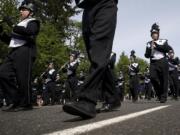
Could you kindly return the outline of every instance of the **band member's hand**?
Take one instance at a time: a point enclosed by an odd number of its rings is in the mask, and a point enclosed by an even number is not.
[[[17,26],[17,25],[13,27],[13,32],[17,33],[18,32],[19,26]]]
[[[156,46],[156,44],[153,40],[151,46],[153,48],[157,47]]]

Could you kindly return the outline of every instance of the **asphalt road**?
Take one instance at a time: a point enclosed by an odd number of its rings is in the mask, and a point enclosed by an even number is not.
[[[36,108],[31,111],[17,112],[4,112],[0,111],[0,135],[33,135],[50,134],[58,131],[60,135],[62,131],[67,129],[94,123],[122,116],[126,116],[126,115],[161,106],[169,106],[163,109],[152,112],[133,118],[120,122],[101,127],[101,128],[88,131],[81,134],[88,135],[180,135],[180,101],[174,101],[168,100],[168,102],[164,104],[160,104],[154,100],[150,101],[141,100],[137,103],[133,103],[129,101],[122,102],[122,106],[119,111],[110,112],[106,113],[102,113],[98,114],[96,118],[87,120],[82,120],[81,118],[67,114],[62,111],[62,106],[60,105],[51,106],[47,106],[40,108]]]

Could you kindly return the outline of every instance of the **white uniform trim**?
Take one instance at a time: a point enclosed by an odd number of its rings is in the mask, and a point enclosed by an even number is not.
[[[165,57],[163,52],[161,52],[155,49],[156,48],[150,48],[152,49],[151,56],[153,56],[152,60],[159,60]],[[167,43],[167,40],[162,39],[158,39],[160,40],[155,41],[155,43],[161,46],[165,44],[166,41]],[[148,43],[148,47],[149,45],[151,43]]]
[[[150,79],[145,79],[145,81],[144,81],[146,84],[150,82]]]
[[[10,48],[14,48],[22,46],[25,44],[27,43],[25,42],[27,41],[14,38],[11,38],[11,40],[9,46]],[[22,26],[26,28],[29,22],[34,21],[32,20],[37,20],[34,18],[28,18],[22,21],[18,24],[16,25],[18,26]]]
[[[131,65],[135,68],[137,68],[139,64],[138,63],[134,63]]]
[[[69,69],[70,66],[76,66],[74,65],[78,63],[78,60],[76,60],[68,64],[67,75],[72,75],[74,73],[70,70]]]
[[[55,69],[51,69],[51,71],[50,69],[48,73],[51,75],[55,72]],[[47,78],[46,80],[45,78],[45,83],[47,83],[53,80],[51,78]]]
[[[52,75],[55,71],[55,69],[51,69],[50,71],[49,69],[49,74]]]

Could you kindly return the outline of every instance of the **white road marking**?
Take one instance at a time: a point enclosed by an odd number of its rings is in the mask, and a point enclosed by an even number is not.
[[[60,131],[55,132],[47,134],[44,135],[78,135],[84,133],[85,133],[98,129],[111,125],[118,123],[134,118],[150,113],[156,111],[163,109],[164,109],[170,106],[171,105],[167,105],[165,106],[161,106],[149,109],[142,111],[137,112],[126,115],[121,116],[113,118],[106,120],[101,121],[88,124],[81,126],[76,127],[67,129]]]

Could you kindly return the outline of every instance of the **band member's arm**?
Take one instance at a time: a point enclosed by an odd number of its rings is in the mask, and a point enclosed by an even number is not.
[[[57,73],[58,72],[54,71],[51,76],[51,79],[54,81],[56,81]]]
[[[151,53],[152,49],[151,50],[150,42],[148,42],[146,47],[145,56],[146,58],[150,58],[151,57]]]
[[[40,29],[39,25],[40,25],[38,21],[32,21],[30,22],[29,22],[26,28],[23,26],[16,26],[13,28],[13,32],[14,32],[21,35],[28,36],[37,35],[39,31],[39,27]]]
[[[16,26],[13,28],[13,32],[11,36],[19,39],[28,41],[29,42],[34,42],[35,38],[36,35],[38,34],[40,26],[39,27],[39,22],[37,21],[31,21],[33,22],[29,22],[26,28],[22,26]]]
[[[73,71],[77,71],[76,70],[78,67],[79,63],[78,62],[73,65],[70,65],[69,70]]]
[[[167,40],[164,44],[165,45],[158,45],[157,43],[155,48],[159,51],[166,53],[168,53],[171,49],[172,51],[172,47],[168,44]]]
[[[133,67],[135,73],[138,73],[139,71],[139,66],[135,67],[137,68]]]
[[[68,64],[67,62],[66,64],[64,64],[61,68],[63,73],[66,73],[67,72]]]

